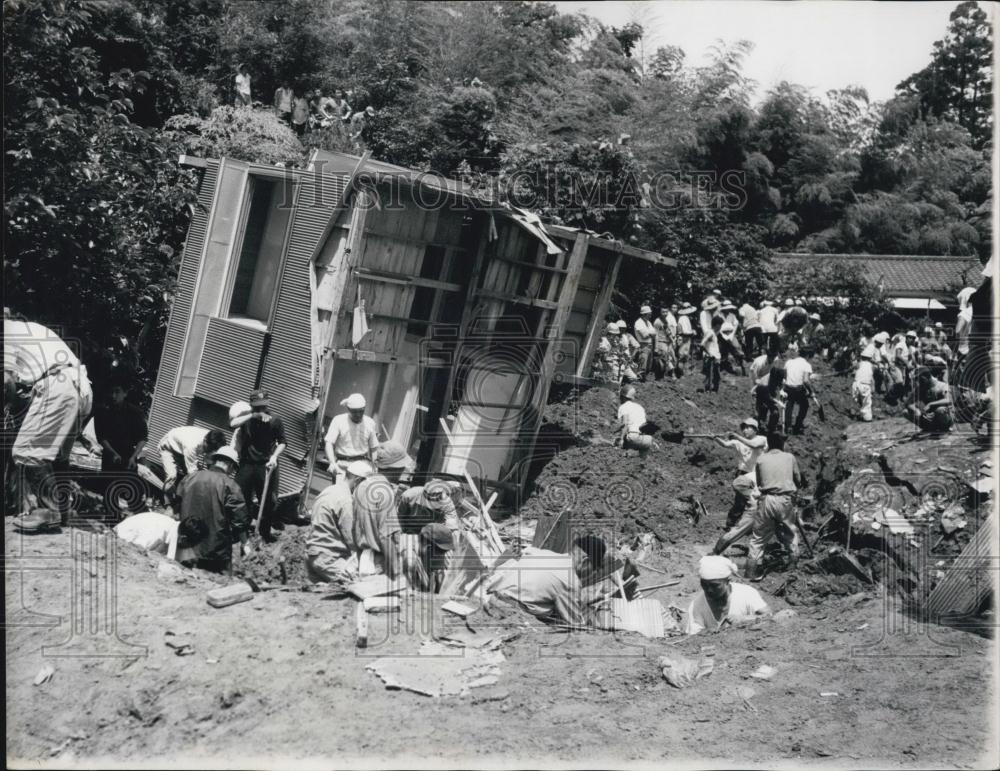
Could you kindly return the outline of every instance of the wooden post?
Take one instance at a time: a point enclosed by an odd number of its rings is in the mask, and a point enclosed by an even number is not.
[[[368,208],[371,204],[366,193],[359,193],[351,210],[351,222],[345,249],[340,261],[335,279],[329,329],[323,350],[323,357],[320,367],[321,374],[319,402],[314,430],[308,447],[306,479],[299,505],[300,514],[306,514],[312,481],[315,473],[316,456],[323,431],[323,419],[330,388],[336,356],[336,349],[335,345],[338,326],[337,322],[343,302],[343,297],[351,275],[352,259],[360,255],[363,245],[365,220]]]
[[[595,350],[602,335],[608,306],[616,283],[623,257],[620,253],[615,255],[608,271],[601,289],[595,300],[591,318],[591,325],[587,332],[583,348],[580,354],[576,373],[577,377],[588,377]]]

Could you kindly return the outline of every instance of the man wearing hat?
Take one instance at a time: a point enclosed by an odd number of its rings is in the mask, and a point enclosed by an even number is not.
[[[747,509],[755,510],[758,493],[756,488],[755,471],[756,461],[767,449],[766,437],[758,434],[759,428],[758,421],[752,417],[747,417],[740,422],[740,433],[730,432],[727,439],[716,436],[714,441],[722,447],[734,449],[739,455],[738,473],[732,484],[736,493],[736,497],[727,516],[727,527],[732,527]]]
[[[179,486],[180,514],[176,560],[183,564],[218,573],[227,572],[231,567],[232,547],[236,542],[245,543],[249,535],[249,518],[241,489],[232,477],[239,465],[239,457],[236,450],[228,446],[217,448],[212,454],[210,467],[199,470],[187,476]],[[197,533],[201,536],[195,540],[193,533]]]
[[[713,555],[702,557],[699,563],[699,576],[702,592],[689,604],[684,631],[690,636],[705,631],[717,631],[726,625],[750,622],[762,616],[770,615],[770,610],[765,600],[755,588],[732,580],[738,573],[737,566],[725,556]]]
[[[690,357],[694,332],[691,317],[697,310],[688,302],[684,302],[678,313],[678,327],[677,372],[677,377],[682,376]]]
[[[761,334],[766,351],[773,351],[776,355],[778,351],[778,312],[773,301],[767,300],[763,300],[760,308],[758,312],[758,319],[760,323]]]
[[[733,362],[739,366],[740,374],[746,376],[746,371],[743,359],[743,353],[739,346],[737,335],[739,328],[739,319],[736,313],[736,307],[732,302],[725,300],[718,311],[723,315],[723,324],[719,332],[719,341],[721,356],[721,365],[725,367],[727,371],[735,373]]]
[[[248,506],[255,495],[259,500],[258,511],[260,535],[266,540],[272,539],[272,528],[280,530],[285,526],[274,517],[279,486],[278,458],[286,447],[286,436],[281,418],[269,412],[269,395],[264,389],[252,392],[249,402],[252,411],[250,417],[240,416],[234,421],[231,417],[230,425],[236,429],[233,439],[233,446],[239,455],[240,466],[236,478]],[[264,488],[269,474],[266,495]]]
[[[637,340],[628,330],[628,324],[623,318],[616,322],[618,326],[622,344],[627,352],[629,362],[634,363],[637,354],[639,350],[640,346]]]
[[[721,305],[719,297],[713,293],[704,299],[701,305],[701,310],[699,314],[699,322],[701,333],[704,336],[712,328],[712,319],[717,315]]]
[[[401,529],[397,513],[397,499],[400,493],[399,481],[402,475],[413,468],[413,460],[399,443],[390,440],[378,445],[375,462],[378,471],[367,477],[354,489],[353,502],[353,540],[358,551],[363,555],[366,550],[370,550],[374,567],[394,579],[401,571],[399,540]]]
[[[859,407],[862,421],[869,422],[873,421],[872,399],[875,383],[873,360],[875,353],[875,346],[872,342],[862,350],[860,356],[861,360],[856,370],[854,381],[852,385],[852,395]]]
[[[639,345],[635,360],[640,378],[644,380],[650,371],[654,345],[656,338],[656,330],[651,320],[652,308],[648,304],[640,307],[640,315],[634,324],[635,337]]]
[[[347,410],[337,415],[332,419],[324,439],[324,445],[330,473],[334,476],[348,464],[356,460],[372,460],[379,445],[377,427],[374,420],[364,413],[367,405],[363,394],[353,393],[339,403]]]
[[[874,335],[871,342],[874,347],[872,359],[875,393],[881,394],[885,389],[885,382],[887,378],[886,368],[887,364],[887,354],[885,345],[889,340],[889,334],[883,331]]]
[[[620,443],[623,448],[630,448],[639,449],[642,453],[650,448],[643,445],[643,435],[640,428],[647,422],[645,410],[636,400],[636,389],[629,385],[619,394],[620,404],[618,409],[616,430],[618,434],[615,444]]]
[[[453,496],[461,486],[457,483],[439,479],[431,479],[426,485],[410,487],[399,496],[398,516],[402,532],[418,534],[425,525],[436,522],[448,525],[449,529],[456,530],[461,528]]]
[[[358,573],[358,551],[354,538],[354,499],[353,494],[362,481],[374,474],[374,469],[368,461],[359,460],[350,463],[334,483],[324,488],[315,499],[311,512],[311,528],[306,541],[306,561],[307,573],[311,581],[322,582],[353,579]]]
[[[606,382],[613,382],[619,384],[624,381],[629,382],[636,380],[636,374],[630,364],[630,356],[622,340],[621,329],[617,322],[609,322],[606,327],[606,332],[599,344],[595,356],[594,366],[595,374]]]

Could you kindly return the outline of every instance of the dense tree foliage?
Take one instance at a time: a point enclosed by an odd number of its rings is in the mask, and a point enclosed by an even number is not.
[[[349,90],[352,109],[375,108],[362,137],[378,159],[468,179],[546,217],[678,257],[675,270],[629,264],[620,282],[628,303],[698,297],[711,288],[754,298],[787,280],[771,269],[770,250],[988,255],[991,248],[992,31],[986,14],[974,1],[959,4],[925,68],[900,83],[894,98],[879,104],[853,84],[819,95],[793,83],[778,83],[762,94],[742,66],[754,48],[748,41],[719,41],[700,66],[701,54],[669,45],[650,51],[640,22],[613,29],[550,3],[359,0],[6,0],[4,8],[5,256],[8,302],[15,311],[68,328],[97,369],[126,361],[148,379],[157,359],[195,180],[176,165],[177,153],[230,156],[268,163],[302,163],[311,148],[352,149],[346,131],[339,125],[296,137],[271,110],[276,87],[287,82],[298,92]],[[254,107],[233,108],[235,68],[241,63],[251,71]],[[818,286],[844,280],[863,294],[853,276],[813,276]]]

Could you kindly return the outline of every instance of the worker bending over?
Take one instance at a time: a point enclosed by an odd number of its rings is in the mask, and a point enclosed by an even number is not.
[[[401,573],[400,537],[402,530],[398,517],[397,499],[403,490],[399,484],[402,475],[413,468],[414,462],[399,443],[391,440],[380,444],[376,452],[376,472],[366,478],[355,488],[353,496],[353,525],[352,529],[354,544],[359,554],[359,572],[363,575],[369,572],[384,572],[392,579]]]
[[[170,500],[181,481],[188,475],[210,464],[208,460],[215,451],[226,444],[226,438],[223,432],[194,426],[179,426],[170,430],[163,436],[158,445],[161,461],[166,477],[163,488],[164,494]],[[245,403],[238,403],[237,415],[245,414],[247,420],[251,412],[249,405]]]
[[[231,566],[232,546],[238,542],[245,544],[249,535],[249,519],[241,489],[232,478],[239,464],[238,455],[233,448],[227,446],[216,449],[211,457],[211,466],[197,471],[186,477],[179,487],[180,503],[180,523],[178,527],[177,561],[188,566],[219,573],[228,572]]]
[[[618,409],[616,429],[617,433],[616,442],[626,449],[636,449],[643,453],[649,449],[648,439],[642,434],[641,429],[647,422],[645,410],[636,400],[636,389],[629,385],[619,394],[620,404]]]
[[[732,484],[737,495],[727,517],[727,527],[732,527],[742,516],[748,508],[752,511],[756,508],[758,493],[755,474],[756,463],[761,454],[767,450],[767,441],[765,437],[758,434],[759,425],[756,419],[747,416],[740,424],[740,433],[730,432],[727,440],[717,436],[715,440],[720,446],[735,449],[739,455],[738,473]]]
[[[350,463],[336,481],[320,492],[313,504],[311,515],[312,524],[306,543],[306,566],[309,579],[314,582],[328,582],[342,580],[351,580],[357,576],[358,568],[357,550],[354,538],[354,492],[360,484],[374,473],[374,468],[366,461],[361,460]]]

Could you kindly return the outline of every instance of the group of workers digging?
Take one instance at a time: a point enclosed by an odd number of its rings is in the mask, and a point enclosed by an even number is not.
[[[660,317],[654,319],[651,305],[643,305],[630,333],[628,325],[624,320],[609,322],[595,354],[594,378],[620,384],[655,377],[682,377],[693,360],[701,358],[705,391],[718,391],[721,369],[734,373],[746,374],[745,364],[761,353],[773,352],[794,342],[807,354],[825,347],[825,329],[817,312],[807,310],[805,299],[787,298],[779,311],[776,301],[764,300],[758,308],[746,301],[739,307],[715,290],[701,302],[700,311],[689,302],[660,307]]]

